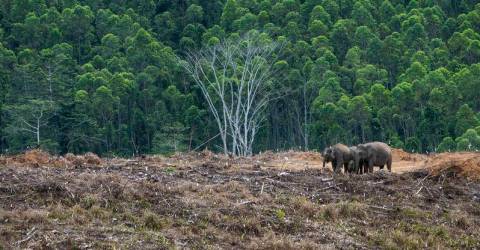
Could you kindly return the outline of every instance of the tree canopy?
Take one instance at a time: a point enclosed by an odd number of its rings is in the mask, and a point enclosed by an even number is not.
[[[288,0],[136,1],[79,0],[57,1],[35,0],[8,0],[0,2],[0,153],[15,152],[38,146],[56,153],[81,153],[90,151],[104,155],[125,155],[152,153],[163,153],[204,148],[220,151],[222,146],[215,122],[199,87],[181,65],[181,60],[190,52],[218,44],[226,39],[238,39],[252,31],[260,34],[264,42],[278,42],[285,46],[272,58],[276,73],[269,83],[271,89],[282,91],[280,97],[274,99],[266,109],[253,146],[253,151],[299,148],[316,150],[337,142],[351,144],[379,140],[410,151],[423,152],[480,149],[480,4],[475,1],[462,0],[456,1]]]

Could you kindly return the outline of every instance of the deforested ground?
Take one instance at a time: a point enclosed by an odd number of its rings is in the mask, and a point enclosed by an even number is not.
[[[333,174],[330,169],[321,169],[322,158],[318,153],[308,152],[266,153],[249,158],[230,158],[208,152],[180,154],[169,157],[148,156],[131,159],[101,159],[93,155],[55,157],[39,151],[31,151],[21,155],[0,157],[0,249],[182,249],[370,249],[374,248],[435,249],[480,249],[480,154],[466,153],[431,155],[413,155],[397,150],[394,153],[393,173],[381,171],[365,175]]]

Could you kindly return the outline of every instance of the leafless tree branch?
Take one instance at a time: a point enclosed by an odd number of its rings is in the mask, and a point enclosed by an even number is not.
[[[182,61],[182,65],[199,87],[216,121],[223,144],[225,154],[231,153],[235,155],[248,155],[252,154],[253,143],[261,123],[264,119],[264,110],[274,97],[271,92],[273,91],[269,86],[272,76],[275,52],[281,50],[281,44],[274,42],[265,42],[253,35],[247,35],[239,40],[225,40],[214,46],[198,51],[187,53],[186,60]]]

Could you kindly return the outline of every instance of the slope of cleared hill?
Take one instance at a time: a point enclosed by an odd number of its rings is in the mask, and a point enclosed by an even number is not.
[[[427,164],[402,173],[379,171],[366,175],[332,174],[331,169],[322,169],[320,155],[316,153],[266,153],[250,158],[230,158],[208,152],[180,154],[168,158],[156,156],[132,159],[100,159],[94,155],[55,157],[36,150],[22,155],[0,158],[0,245],[5,249],[27,248],[130,249],[191,248],[263,249],[398,248],[471,249],[480,247],[480,182],[449,171],[430,171],[428,164],[437,164],[438,156],[421,156],[414,162]],[[402,162],[414,161],[405,156],[399,157],[396,151],[394,167]]]

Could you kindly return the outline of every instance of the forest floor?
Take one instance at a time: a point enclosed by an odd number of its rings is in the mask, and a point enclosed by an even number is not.
[[[231,158],[206,152],[179,154],[171,157],[149,156],[132,159],[101,159],[92,154],[80,156],[68,155],[62,157],[52,156],[40,151],[31,151],[21,155],[0,157],[0,249],[169,249],[173,248],[202,249],[212,248],[259,249],[369,249],[373,248],[440,249],[450,248],[465,249],[480,248],[480,153],[452,153],[433,155],[408,154],[400,150],[394,150],[393,173],[377,169],[374,173],[365,175],[335,174],[328,168],[323,169],[321,155],[313,152],[290,152],[276,153],[268,152],[249,158]]]

